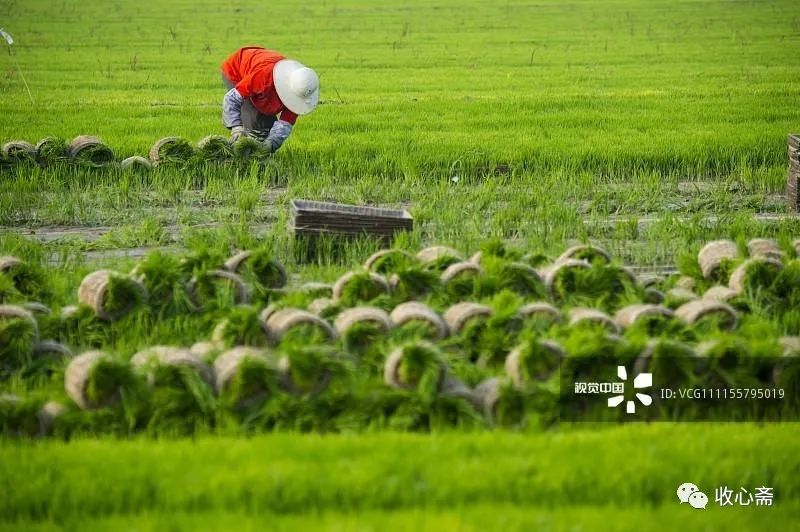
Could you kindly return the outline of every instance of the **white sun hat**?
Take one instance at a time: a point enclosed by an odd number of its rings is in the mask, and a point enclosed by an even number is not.
[[[294,60],[284,59],[276,62],[273,73],[274,84],[278,95],[283,104],[292,112],[298,115],[306,115],[315,109],[319,100],[319,79],[315,71]]]

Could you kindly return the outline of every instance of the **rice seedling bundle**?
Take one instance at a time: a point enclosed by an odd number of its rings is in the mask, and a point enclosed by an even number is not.
[[[732,330],[736,328],[738,324],[738,315],[734,308],[727,304],[719,301],[712,300],[698,299],[686,303],[682,305],[675,310],[675,316],[690,325],[694,325],[702,321],[709,320],[714,325],[722,329]]]
[[[449,334],[449,327],[439,314],[423,303],[412,301],[399,304],[394,308],[390,314],[390,318],[397,328],[404,327],[408,325],[414,326],[415,332],[419,332],[422,336],[434,340],[440,340],[446,338]]]
[[[372,301],[383,295],[390,293],[391,289],[390,285],[383,276],[370,272],[358,272],[352,271],[345,274],[336,281],[333,288],[333,299],[345,306],[354,306],[363,303],[367,303]]]
[[[278,364],[282,384],[285,390],[294,395],[318,395],[327,389],[335,375],[343,369],[343,363],[340,355],[334,348],[327,346],[314,345],[310,346],[305,345],[300,347],[292,346],[284,351],[285,355],[279,359]]]
[[[404,301],[423,298],[428,295],[437,293],[441,290],[442,283],[440,275],[435,272],[418,265],[413,265],[402,269],[391,275],[389,282],[393,294],[398,301]]]
[[[125,275],[108,270],[98,270],[86,276],[81,283],[78,292],[79,302],[93,309],[98,318],[108,321],[116,321],[143,304],[147,297],[147,292],[143,284]]]
[[[525,399],[518,389],[507,380],[499,377],[491,377],[478,384],[473,391],[477,401],[481,404],[482,410],[490,425],[504,427],[520,426],[525,420]]]
[[[567,259],[545,267],[539,271],[540,277],[544,279],[545,286],[550,296],[556,298],[562,299],[571,293],[575,293],[579,288],[577,277],[577,270],[589,270],[592,266],[585,260]]]
[[[293,331],[295,337],[307,344],[331,341],[338,337],[336,330],[325,320],[305,310],[287,308],[274,311],[265,318],[263,313],[264,327],[272,343],[280,343],[286,335]]]
[[[698,262],[700,266],[703,277],[710,280],[723,281],[728,279],[732,269],[731,264],[739,258],[739,251],[736,243],[729,240],[716,240],[705,244],[698,254]]]
[[[475,292],[478,279],[483,275],[483,270],[479,264],[468,261],[464,261],[451,264],[441,273],[441,281],[450,297],[455,298],[459,298],[466,297]]]
[[[693,381],[696,362],[696,354],[690,345],[683,342],[662,337],[655,339],[651,339],[636,359],[633,368],[634,373],[650,372],[659,376],[659,380],[676,387],[681,386]]]
[[[194,148],[188,140],[178,137],[171,136],[159,139],[151,148],[149,152],[149,158],[155,165],[166,164],[183,164],[190,160],[194,154]]]
[[[131,156],[121,161],[120,166],[123,170],[148,170],[152,168],[153,164],[150,160],[146,158],[141,156],[135,155],[136,156]]]
[[[240,161],[246,161],[252,159],[263,159],[270,156],[271,152],[263,143],[251,137],[243,136],[234,143],[231,146],[233,156]]]
[[[107,166],[114,162],[114,153],[102,140],[95,136],[83,135],[74,138],[68,145],[67,150],[67,154],[70,162],[77,165],[96,168]]]
[[[214,362],[215,388],[222,401],[232,408],[239,410],[249,410],[266,401],[278,391],[280,380],[276,362],[265,351],[248,347],[237,347],[221,354]]]
[[[315,298],[308,306],[308,310],[324,319],[334,317],[339,309],[339,304],[331,298]]]
[[[46,436],[52,434],[59,418],[67,412],[67,408],[63,404],[53,401],[48,401],[40,408],[37,414],[41,435]]]
[[[417,260],[406,251],[399,249],[383,249],[374,253],[365,261],[364,268],[369,271],[385,275],[391,273],[396,273],[417,264]]]
[[[171,346],[154,346],[138,352],[131,358],[130,363],[134,371],[145,374],[150,385],[158,385],[158,369],[164,367],[187,368],[194,372],[207,383],[211,384],[213,380],[211,370],[202,358],[192,353],[189,349]]]
[[[418,341],[405,344],[392,351],[387,358],[384,365],[384,382],[392,388],[403,390],[414,390],[429,398],[433,397],[439,393],[445,380],[446,372],[446,366],[442,354],[433,344],[423,341]]]
[[[502,265],[496,275],[500,282],[498,286],[502,289],[509,289],[518,294],[529,297],[540,297],[545,295],[544,283],[536,270],[531,266],[523,262],[507,262]]]
[[[39,162],[45,165],[51,165],[68,162],[67,144],[64,139],[55,137],[45,137],[38,142],[35,147],[36,151],[36,157]]]
[[[702,295],[702,299],[712,300],[713,301],[719,301],[727,303],[739,296],[739,293],[727,286],[717,285],[707,289],[705,293]]]
[[[16,395],[8,394],[0,394],[0,433],[22,437],[33,437],[42,434],[41,426],[39,421],[38,414],[40,407],[39,403],[28,399],[24,400]]]
[[[775,240],[763,238],[755,238],[748,241],[747,246],[748,254],[752,257],[760,257],[771,258],[780,261],[785,260],[785,255]]]
[[[190,304],[186,287],[188,276],[182,267],[180,260],[172,254],[156,251],[149,254],[132,269],[129,276],[142,284],[147,292],[148,303],[153,307],[177,313],[184,311],[189,308]]]
[[[231,347],[240,345],[245,346],[262,346],[266,345],[268,338],[259,312],[254,307],[246,306],[239,306],[230,310],[225,317],[217,324],[212,333],[212,343],[222,346]]]
[[[375,307],[355,307],[342,311],[335,319],[334,326],[338,333],[342,335],[349,331],[352,327],[362,324],[371,324],[377,327],[380,331],[385,332],[389,330],[394,326],[388,313],[382,309]]]
[[[282,288],[286,285],[288,278],[287,272],[284,267],[280,262],[273,258],[270,252],[266,250],[257,250],[255,251],[243,251],[235,255],[226,261],[224,267],[228,270],[238,274],[245,272],[251,273],[255,279],[265,287],[272,289]]]
[[[689,289],[678,287],[669,289],[665,294],[664,306],[673,309],[677,308],[689,302],[694,301],[699,299],[699,296]]]
[[[445,246],[432,246],[423,249],[416,254],[416,259],[425,266],[430,269],[441,271],[445,270],[449,266],[457,262],[461,262],[465,259],[460,252],[452,248]]]
[[[460,302],[448,308],[443,317],[450,331],[455,334],[462,332],[467,323],[473,320],[479,319],[486,320],[492,315],[493,311],[489,306],[477,303],[469,302]]]
[[[549,303],[539,301],[525,304],[518,309],[517,313],[524,324],[531,323],[542,323],[545,329],[554,324],[562,321],[561,311]]]
[[[523,390],[528,389],[533,382],[543,382],[549,380],[558,373],[561,361],[566,355],[563,349],[559,344],[552,340],[532,339],[521,344],[508,354],[505,360],[504,367],[505,374],[518,389]]]
[[[589,245],[578,245],[569,248],[556,259],[555,263],[564,262],[571,260],[583,260],[590,263],[599,263],[606,264],[611,262],[611,255],[605,250],[597,246]]]
[[[220,352],[224,350],[224,347],[216,343],[208,341],[200,341],[190,345],[189,351],[194,355],[207,362],[208,363],[216,359]]]
[[[30,312],[19,306],[5,305],[0,305],[0,370],[4,373],[14,372],[30,363],[34,345],[39,341],[39,330],[38,323]]]
[[[27,161],[32,162],[36,160],[36,147],[27,141],[19,140],[14,140],[5,143],[0,150],[4,159],[13,162],[20,162]]]
[[[239,275],[226,270],[209,270],[196,275],[186,284],[186,291],[193,306],[197,309],[202,309],[213,303],[223,306],[229,306],[231,302],[238,304],[246,304],[250,302],[251,296],[250,288]]]
[[[315,282],[306,282],[296,290],[301,293],[306,294],[312,297],[320,297],[333,298],[333,285],[325,283]]]
[[[229,159],[233,154],[233,148],[227,138],[219,135],[209,135],[199,140],[197,144],[197,156],[204,162],[220,162]]]
[[[65,371],[65,390],[67,394],[81,409],[85,410],[108,407],[119,401],[122,389],[132,384],[133,380],[132,370],[128,364],[114,359],[107,353],[100,351],[90,351],[74,357],[70,362]]]
[[[50,295],[45,274],[40,268],[25,262],[16,257],[10,256],[0,256],[0,275],[4,276],[11,281],[15,289],[22,294],[30,298],[48,297]]]
[[[35,364],[48,366],[51,364],[69,360],[74,356],[72,350],[67,346],[58,342],[50,340],[37,342],[33,347],[33,356]]]
[[[757,257],[748,259],[743,262],[736,267],[730,277],[729,284],[730,288],[740,294],[751,291],[762,290],[768,290],[775,282],[783,268],[783,262],[772,258]]]
[[[604,328],[609,332],[617,335],[620,331],[618,324],[606,313],[596,309],[588,308],[576,307],[569,310],[568,314],[569,324],[572,327],[584,325],[593,326],[599,326]]]
[[[635,304],[624,307],[615,314],[614,319],[621,329],[627,329],[635,326],[646,330],[652,334],[657,334],[661,331],[673,320],[674,316],[673,311],[663,306],[651,304]]]

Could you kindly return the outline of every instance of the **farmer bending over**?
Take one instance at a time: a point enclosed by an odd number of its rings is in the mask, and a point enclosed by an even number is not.
[[[222,80],[229,90],[223,98],[222,117],[224,126],[231,130],[231,141],[234,142],[243,136],[250,136],[262,142],[266,148],[273,152],[278,149],[288,137],[298,116],[310,113],[317,106],[319,97],[319,79],[315,72],[296,61],[285,58],[278,53],[259,47],[244,47],[233,53],[222,65]]]

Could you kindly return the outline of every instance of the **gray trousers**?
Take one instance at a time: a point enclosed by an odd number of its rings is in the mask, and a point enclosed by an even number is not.
[[[276,120],[276,116],[263,114],[256,109],[249,99],[245,99],[241,108],[241,113],[242,125],[249,134],[262,140],[266,138]],[[236,86],[223,72],[222,77],[223,84],[229,90]]]

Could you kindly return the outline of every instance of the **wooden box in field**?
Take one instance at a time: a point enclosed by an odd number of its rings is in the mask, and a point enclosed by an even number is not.
[[[800,180],[800,135],[788,135],[788,142],[789,168],[787,186],[787,195],[791,212],[800,212],[800,207],[798,193],[798,180]]]
[[[291,200],[292,216],[292,227],[295,235],[315,236],[326,234],[352,237],[361,236],[375,236],[388,241],[399,231],[410,231],[413,227],[413,217],[405,210],[400,210],[340,204],[303,200]]]

